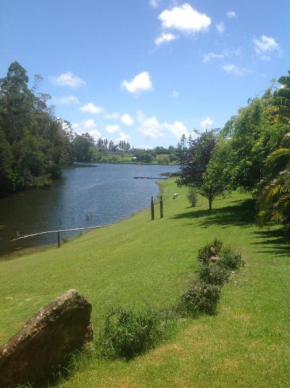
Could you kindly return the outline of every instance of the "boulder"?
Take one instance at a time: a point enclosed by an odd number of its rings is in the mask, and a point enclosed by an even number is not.
[[[0,388],[14,387],[28,382],[39,387],[44,376],[48,375],[54,367],[58,366],[63,362],[66,355],[82,349],[92,343],[93,337],[92,325],[90,320],[90,316],[92,308],[91,304],[75,290],[69,290],[45,307],[41,308],[30,320],[26,322],[19,332],[0,348]]]

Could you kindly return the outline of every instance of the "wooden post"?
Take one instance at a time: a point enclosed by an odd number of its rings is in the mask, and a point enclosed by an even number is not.
[[[151,197],[151,219],[153,222],[154,218],[154,204],[153,197]]]
[[[57,234],[58,242],[58,248],[60,248],[60,233],[58,230]]]
[[[163,198],[164,197],[160,196],[160,218],[163,218]]]

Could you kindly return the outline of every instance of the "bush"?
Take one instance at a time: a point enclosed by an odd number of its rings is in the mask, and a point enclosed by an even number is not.
[[[221,287],[219,286],[209,284],[199,281],[195,281],[189,289],[182,295],[179,307],[180,311],[189,315],[195,317],[202,313],[212,315],[216,314],[217,305],[220,298],[220,293]]]
[[[152,348],[161,340],[165,330],[165,326],[162,319],[162,315],[158,310],[152,309],[148,309],[142,312],[136,312],[132,310],[117,309],[111,311],[106,317],[104,330],[100,335],[98,341],[99,352],[102,357],[111,359],[118,358],[129,360],[139,354],[143,353]]]
[[[190,202],[192,207],[195,207],[197,205],[198,199],[198,192],[196,188],[191,186],[188,187],[188,192],[187,197],[189,201]]]
[[[215,239],[212,244],[208,244],[201,248],[198,252],[198,259],[201,263],[201,264],[205,265],[209,264],[209,259],[213,256],[219,256],[223,246],[223,242],[217,239]]]
[[[218,265],[227,269],[232,270],[237,270],[242,266],[244,265],[244,261],[242,259],[241,252],[237,251],[234,251],[234,252],[229,249],[224,249],[226,250],[223,250],[220,256],[221,256],[217,262]]]
[[[222,286],[226,281],[227,283],[230,273],[230,272],[225,266],[216,264],[209,264],[207,265],[203,265],[200,270],[199,273],[199,278],[202,282],[213,285],[217,285]]]

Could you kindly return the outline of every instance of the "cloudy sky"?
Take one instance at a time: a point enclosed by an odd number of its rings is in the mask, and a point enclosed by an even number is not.
[[[212,128],[220,128],[241,107],[246,105],[249,98],[262,94],[270,85],[272,79],[285,75],[290,68],[290,22],[290,0],[194,0],[190,1],[162,0],[0,0],[0,77],[4,77],[11,62],[18,61],[27,71],[32,82],[34,74],[41,74],[44,79],[39,87],[39,92],[48,93],[52,96],[51,103],[55,108],[56,116],[70,121],[76,133],[90,133],[96,140],[100,137],[116,141],[125,140],[135,147],[147,147],[176,145],[182,134],[188,135],[195,129],[200,131]]]

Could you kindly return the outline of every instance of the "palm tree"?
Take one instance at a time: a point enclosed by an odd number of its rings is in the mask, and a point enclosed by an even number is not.
[[[290,222],[290,132],[282,139],[281,147],[270,154],[267,159],[266,164],[266,170],[268,170],[268,175],[262,184],[262,188],[259,199],[259,206],[260,210],[259,215],[259,219],[262,224],[268,221],[272,221],[286,223]],[[286,123],[290,125],[290,70],[289,72],[289,76],[284,76],[279,79],[279,82],[282,86],[273,94],[273,102],[274,122]]]
[[[260,224],[270,221],[279,222],[283,223],[288,222],[290,213],[289,214],[290,208],[290,148],[280,148],[269,155],[266,163],[266,167],[270,172],[266,183],[261,191],[259,199],[259,206],[260,210],[259,215]]]

